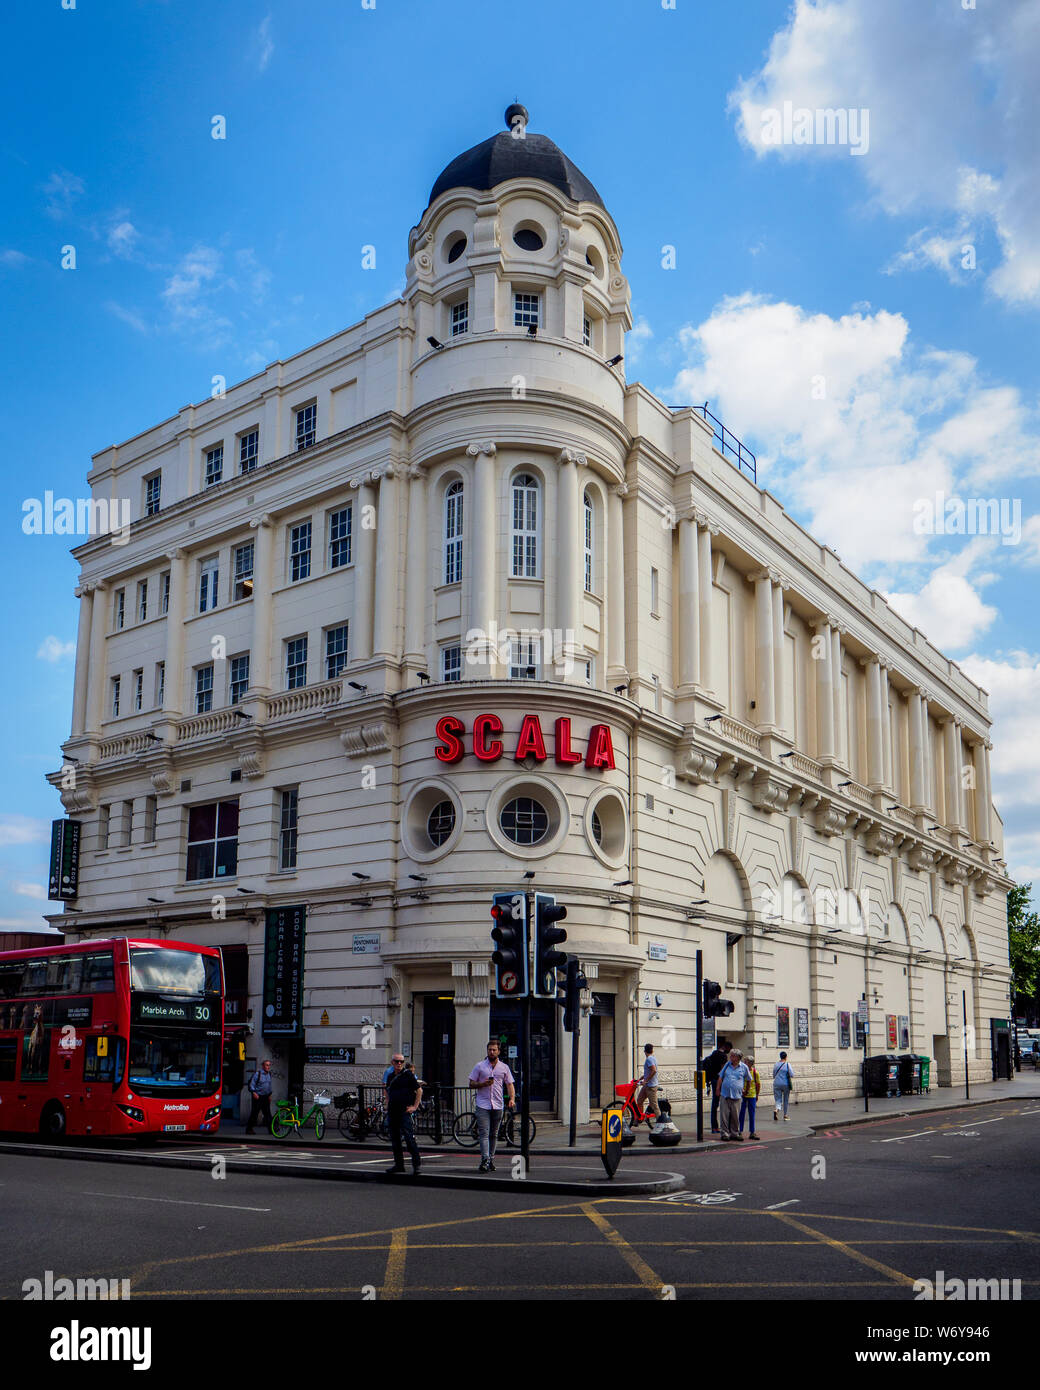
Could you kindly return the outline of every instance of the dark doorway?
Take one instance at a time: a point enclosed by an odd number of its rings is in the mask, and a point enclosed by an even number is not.
[[[531,1047],[532,1069],[529,1100],[532,1106],[552,1108],[555,1098],[555,1034],[557,1007],[552,1001],[534,1000],[531,1006]],[[499,1038],[502,1058],[507,1062],[519,1083],[523,1084],[519,1047],[520,1037],[520,1003],[492,999],[490,1014],[490,1036]]]
[[[615,996],[611,994],[592,993],[593,1007],[589,1019],[589,1106],[601,1106],[609,1104],[613,1100],[614,1074],[614,1012]]]
[[[426,994],[421,996],[423,1003],[423,1015],[421,1057],[421,1076],[429,1085],[454,1086],[455,1046],[455,1016],[453,996],[447,995]]]
[[[1011,1039],[1009,1020],[991,1019],[991,1048],[993,1072],[993,1079],[1012,1079]]]

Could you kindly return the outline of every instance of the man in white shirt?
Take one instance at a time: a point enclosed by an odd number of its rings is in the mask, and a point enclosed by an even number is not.
[[[658,1082],[658,1072],[653,1043],[645,1043],[644,1048],[644,1062],[643,1081],[637,1096],[637,1104],[643,1107],[656,1118],[660,1118],[660,1111],[657,1098]]]
[[[486,1058],[475,1067],[469,1078],[469,1086],[476,1091],[475,1109],[481,1154],[480,1172],[495,1171],[494,1158],[497,1136],[503,1113],[503,1086],[508,1095],[508,1108],[515,1109],[515,1084],[513,1074],[507,1065],[499,1059],[500,1046],[498,1038],[488,1040]]]

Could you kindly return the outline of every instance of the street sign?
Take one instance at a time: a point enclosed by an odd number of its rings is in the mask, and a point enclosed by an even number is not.
[[[865,1022],[868,1020],[869,1014],[868,1002],[864,999],[860,999],[857,1003],[857,1016],[860,1021]]]
[[[608,1176],[612,1179],[619,1165],[622,1153],[623,1110],[622,1106],[612,1106],[603,1110],[601,1124],[601,1157]]]
[[[52,823],[50,866],[48,896],[49,900],[66,901],[75,899],[78,894],[78,884],[81,826],[80,822],[66,819],[56,819]]]

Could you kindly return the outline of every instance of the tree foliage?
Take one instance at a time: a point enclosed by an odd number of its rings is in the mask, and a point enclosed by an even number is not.
[[[1019,884],[1009,891],[1007,901],[1007,911],[1009,938],[1009,949],[1013,991],[1019,1000],[1035,996],[1040,982],[1040,913],[1030,910],[1032,884]]]

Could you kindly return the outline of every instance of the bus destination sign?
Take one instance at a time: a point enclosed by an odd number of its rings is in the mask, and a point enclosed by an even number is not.
[[[187,1001],[175,1001],[158,995],[134,992],[133,997],[133,1018],[135,1022],[163,1024],[220,1026],[221,1016],[218,995],[202,1003]]]

